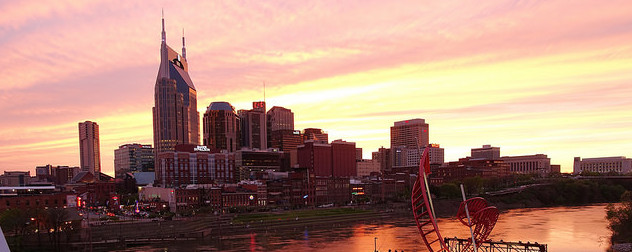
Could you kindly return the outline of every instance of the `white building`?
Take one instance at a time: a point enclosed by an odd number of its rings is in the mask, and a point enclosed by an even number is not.
[[[603,173],[614,172],[626,174],[632,172],[632,159],[621,156],[617,157],[610,157],[588,158],[583,159],[580,157],[574,157],[573,173],[578,174],[584,171]]]
[[[418,167],[421,156],[419,155],[424,153],[425,147],[420,149],[414,148],[395,148],[393,154],[395,160],[395,164],[394,168],[403,167]],[[444,149],[437,144],[431,144],[429,148],[429,158],[430,164],[435,164],[442,165],[444,162]]]
[[[551,168],[550,159],[544,154],[534,154],[536,155],[513,156],[506,156],[499,158],[506,163],[509,163],[511,173],[526,174],[534,174],[545,175],[551,173]]]

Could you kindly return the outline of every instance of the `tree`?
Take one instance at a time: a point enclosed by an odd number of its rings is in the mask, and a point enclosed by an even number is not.
[[[49,208],[47,211],[48,218],[47,219],[47,226],[49,229],[49,235],[54,245],[55,250],[58,251],[62,248],[60,248],[61,236],[61,232],[64,232],[66,227],[66,222],[69,216],[69,214],[67,210],[63,208]]]
[[[7,238],[12,233],[12,243],[8,241],[13,247],[18,249],[22,248],[24,235],[28,233],[29,229],[30,221],[28,214],[24,211],[20,209],[10,209],[3,212],[0,216],[0,224]]]
[[[621,197],[621,202],[618,206],[614,204],[609,204],[606,209],[607,209],[607,214],[606,218],[609,222],[609,229],[611,229],[613,233],[611,239],[611,243],[627,243],[632,242],[632,192],[626,191]]]

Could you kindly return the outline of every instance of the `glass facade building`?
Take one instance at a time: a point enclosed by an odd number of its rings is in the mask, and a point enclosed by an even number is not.
[[[161,62],[155,86],[155,105],[153,109],[154,146],[156,154],[167,151],[174,151],[176,144],[199,144],[200,139],[199,126],[199,114],[197,110],[197,92],[189,75],[183,37],[183,51],[181,56],[166,44],[166,35],[163,18],[162,25]]]

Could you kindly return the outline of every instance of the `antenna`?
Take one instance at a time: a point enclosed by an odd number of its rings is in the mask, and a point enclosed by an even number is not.
[[[162,9],[162,35],[161,33],[162,37],[162,42],[165,43],[166,41],[165,23],[164,18],[164,9]]]
[[[263,83],[263,96],[264,104],[266,100],[265,89],[265,80]]]
[[[184,28],[182,28],[182,57],[186,59],[186,54],[185,41]]]

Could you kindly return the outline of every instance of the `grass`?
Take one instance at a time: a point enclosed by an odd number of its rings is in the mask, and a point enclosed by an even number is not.
[[[266,221],[277,220],[302,218],[317,217],[331,216],[346,215],[350,215],[354,214],[371,212],[370,210],[366,210],[347,208],[334,208],[330,209],[321,209],[299,210],[292,211],[288,212],[272,213],[257,213],[242,215],[237,216],[232,222],[239,223],[245,223],[255,221]]]

